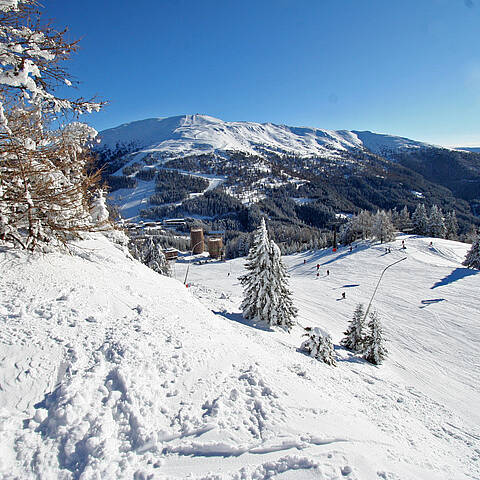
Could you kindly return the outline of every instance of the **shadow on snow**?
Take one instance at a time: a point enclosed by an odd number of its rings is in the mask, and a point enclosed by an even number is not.
[[[469,276],[478,274],[479,271],[466,268],[456,268],[448,275],[434,284],[431,288],[432,289],[450,284],[461,279]]]
[[[267,325],[263,323],[245,319],[241,313],[233,313],[225,311],[211,311],[215,314],[223,317],[229,320],[234,321],[243,325],[259,330],[272,332],[273,330]]]
[[[438,303],[446,300],[444,299],[446,298],[438,298],[434,299],[426,299],[421,301],[421,305],[422,304],[419,308],[424,308],[432,304]]]

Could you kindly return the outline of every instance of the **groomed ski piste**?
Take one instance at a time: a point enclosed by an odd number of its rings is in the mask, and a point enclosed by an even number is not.
[[[285,256],[300,323],[290,334],[242,320],[239,309],[242,290],[237,278],[242,272],[244,259],[190,266],[187,289],[183,284],[186,264],[176,263],[176,280],[163,277],[125,255],[121,247],[98,235],[73,245],[71,255],[57,253],[29,255],[4,248],[0,252],[0,479],[251,479],[448,480],[480,478],[480,298],[480,273],[460,265],[469,245],[446,240],[403,236],[386,246],[361,242],[353,249],[325,250]],[[389,358],[378,368],[338,346],[357,302],[368,303],[383,268],[406,255],[407,259],[386,271],[374,301],[388,339]],[[338,359],[335,367],[318,362],[300,351],[304,326],[319,326],[331,333]]]

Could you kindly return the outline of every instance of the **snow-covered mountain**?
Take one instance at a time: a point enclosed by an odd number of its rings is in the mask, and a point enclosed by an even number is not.
[[[375,153],[421,148],[429,145],[427,144],[400,137],[378,134],[367,131],[329,130],[305,127],[294,127],[269,123],[243,122],[226,122],[210,116],[197,114],[162,118],[146,119],[125,124],[100,132],[101,146],[113,149],[116,145],[133,143],[138,151],[151,153],[158,152],[174,156],[183,156],[204,153],[216,153],[228,151],[238,151],[251,154],[261,155],[266,151],[278,153],[285,152],[299,156],[316,156],[321,157],[332,156],[334,151],[342,152],[365,148]]]
[[[0,249],[0,478],[5,479],[89,479],[296,480],[316,479],[331,480],[463,480],[480,478],[479,380],[477,354],[480,335],[478,324],[480,273],[460,266],[468,245],[445,240],[404,236],[391,244],[392,253],[384,255],[384,245],[358,244],[354,250],[321,250],[286,257],[300,326],[319,326],[331,332],[337,356],[336,368],[319,362],[300,351],[303,329],[296,326],[291,334],[270,330],[243,320],[239,312],[241,288],[236,277],[243,273],[244,259],[190,266],[188,291],[180,281],[163,277],[133,260],[100,235],[74,245],[70,254],[33,255]],[[408,258],[386,274],[374,300],[388,339],[389,358],[377,368],[338,345],[357,302],[368,302],[383,267],[405,255],[399,240],[406,240]],[[176,277],[183,279],[186,264],[176,263]],[[322,265],[317,279],[316,264]]]

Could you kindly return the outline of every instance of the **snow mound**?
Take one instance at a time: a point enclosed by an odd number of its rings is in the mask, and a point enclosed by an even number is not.
[[[98,234],[72,247],[72,254],[31,255],[0,249],[0,433],[0,478],[124,479],[268,479],[375,479],[453,479],[476,478],[479,474],[479,448],[478,415],[464,412],[458,388],[464,381],[463,392],[473,404],[478,400],[478,379],[470,373],[475,371],[470,342],[478,341],[478,322],[457,322],[457,334],[451,328],[451,310],[440,311],[442,324],[432,326],[430,315],[398,317],[395,338],[414,333],[421,322],[420,337],[427,352],[425,368],[419,370],[407,359],[413,355],[408,348],[419,344],[393,340],[392,359],[379,369],[337,347],[338,367],[331,367],[314,360],[299,351],[303,330],[299,325],[291,335],[247,323],[238,313],[240,261],[191,266],[192,289],[186,289],[182,283],[159,275],[125,255],[121,248]],[[324,252],[314,252],[305,266],[300,256],[288,257],[295,299],[299,305],[302,325],[327,326],[335,344],[350,312],[342,302],[331,301],[333,308],[318,311],[317,299],[329,296],[337,288],[335,261],[343,261]],[[439,390],[448,389],[443,373],[434,369],[433,360],[455,372],[456,352],[460,352],[464,377],[452,379],[458,394],[450,404],[421,383],[426,372],[437,379]],[[383,249],[363,248],[352,257],[351,268],[360,273],[376,265]],[[330,279],[314,281],[313,265],[332,261]],[[472,275],[462,283],[467,292],[468,308],[476,308],[470,291],[479,288],[478,276]],[[422,284],[447,273],[450,266],[439,263],[421,277]],[[441,346],[437,337],[455,334],[450,355],[434,352]],[[400,296],[412,288],[408,285],[391,300],[403,312]],[[450,302],[450,281],[438,287]],[[456,252],[466,247],[443,241]],[[420,263],[412,259],[409,269],[415,272]],[[316,293],[308,293],[307,284],[316,286]],[[183,265],[177,263],[177,275],[181,278]],[[371,277],[365,275],[368,292]],[[428,309],[444,308],[435,303]]]

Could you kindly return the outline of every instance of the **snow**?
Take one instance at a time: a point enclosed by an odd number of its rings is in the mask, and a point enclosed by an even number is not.
[[[123,219],[127,221],[138,221],[140,217],[140,211],[152,206],[148,200],[156,191],[156,180],[145,181],[138,179],[138,186],[132,189],[125,188],[116,190],[109,195],[109,200],[113,205],[117,206]],[[175,169],[166,169],[178,171],[183,174],[203,178],[209,181],[209,186],[202,192],[188,194],[190,198],[202,195],[206,192],[212,190],[226,181],[226,176],[221,176],[209,174],[198,174]],[[162,205],[175,205],[179,206],[184,202],[167,203]],[[193,213],[188,216],[194,217]],[[210,217],[201,217],[205,219]]]
[[[365,147],[372,152],[378,154],[384,154],[393,153],[397,151],[424,148],[434,146],[426,143],[413,140],[403,137],[375,133],[368,131],[354,131],[354,132]],[[447,147],[438,147],[442,149]]]
[[[124,188],[116,190],[109,195],[109,202],[117,206],[123,219],[131,221],[139,218],[140,210],[150,207],[149,199],[156,191],[156,180],[146,181],[138,180],[138,185],[133,189]]]
[[[400,137],[372,133],[343,130],[330,130],[307,127],[292,127],[267,123],[262,124],[254,122],[226,122],[210,116],[197,114],[141,120],[125,124],[101,132],[101,145],[114,148],[117,143],[127,144],[133,142],[138,148],[137,160],[145,154],[159,152],[176,158],[190,155],[231,151],[239,151],[249,154],[263,156],[265,150],[280,153],[285,152],[299,156],[309,157],[332,158],[343,152],[365,148],[375,153],[400,149],[425,147],[427,144]]]
[[[418,191],[412,190],[411,193],[416,197],[421,199],[425,198],[423,193]]]
[[[336,368],[314,360],[299,350],[304,330],[299,326],[290,334],[245,321],[238,313],[242,290],[237,277],[244,272],[244,259],[190,266],[188,290],[182,283],[187,264],[176,263],[177,281],[159,275],[124,255],[122,249],[98,234],[73,246],[71,254],[31,255],[0,249],[0,478],[120,479],[124,478],[181,479],[387,479],[471,479],[480,477],[480,414],[475,405],[480,405],[478,296],[480,273],[460,266],[469,245],[443,240],[403,235],[390,244],[393,253],[385,254],[385,245],[360,243],[353,249],[326,250],[283,257],[291,275],[290,282],[301,325],[323,328],[331,334],[337,356]],[[379,368],[338,346],[357,302],[368,303],[382,268],[405,255],[409,258],[386,273],[374,302],[388,340],[389,356]],[[320,277],[316,277],[316,263],[321,264]],[[407,251],[401,250],[401,239],[406,240]]]
[[[298,205],[302,205],[311,203],[315,201],[315,199],[306,197],[291,197],[291,201],[292,200]]]

